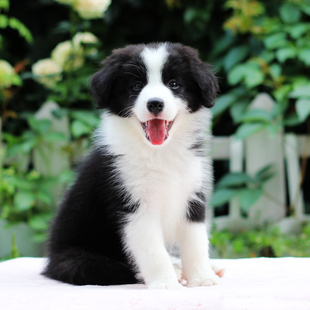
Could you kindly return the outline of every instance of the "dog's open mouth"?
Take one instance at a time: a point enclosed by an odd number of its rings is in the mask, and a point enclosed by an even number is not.
[[[149,120],[146,122],[141,122],[142,127],[145,131],[146,137],[153,145],[159,145],[163,144],[166,139],[168,138],[169,134],[169,132],[173,124],[174,120],[167,122],[169,121],[161,119],[156,118]]]

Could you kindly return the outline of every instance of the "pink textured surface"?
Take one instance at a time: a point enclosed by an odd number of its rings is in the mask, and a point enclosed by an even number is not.
[[[211,287],[185,288],[181,290],[147,290],[144,285],[130,285],[103,287],[99,286],[74,286],[47,279],[39,274],[46,262],[44,258],[19,258],[0,263],[0,310],[23,309],[57,310],[64,309],[68,310],[91,309],[118,310],[134,309],[145,310],[197,310],[238,310],[257,309],[262,310],[275,309],[310,310],[310,258],[260,258],[229,260],[211,260],[217,265],[225,268],[226,272],[219,285]]]

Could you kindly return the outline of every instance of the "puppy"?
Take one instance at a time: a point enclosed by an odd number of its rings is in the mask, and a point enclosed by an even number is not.
[[[210,113],[208,109],[213,106],[218,88],[217,81],[209,66],[199,60],[197,51],[189,47],[170,43],[156,43],[145,45],[133,45],[117,50],[103,62],[103,68],[93,76],[91,82],[92,92],[99,108],[104,110],[101,123],[95,135],[94,148],[82,165],[75,182],[65,195],[52,226],[48,244],[49,260],[43,274],[50,278],[77,285],[107,285],[145,283],[148,288],[165,289],[182,288],[166,248],[176,243],[179,247],[182,263],[182,274],[188,286],[206,286],[218,283],[218,277],[210,266],[208,251],[208,238],[205,220],[206,208],[212,189],[212,168],[211,159],[205,155],[209,139]]]

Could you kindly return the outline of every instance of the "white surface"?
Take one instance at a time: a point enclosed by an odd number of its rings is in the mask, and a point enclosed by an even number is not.
[[[211,260],[217,264],[227,269],[220,285],[209,287],[185,288],[181,290],[146,290],[144,285],[129,285],[105,287],[101,286],[74,286],[47,279],[39,274],[46,262],[44,258],[19,258],[0,263],[0,306],[1,310],[23,309],[58,310],[64,309],[68,310],[91,309],[118,310],[136,309],[143,310],[205,310],[242,310],[253,309],[265,310],[274,309],[310,310],[310,258],[260,258],[229,260]]]
[[[286,199],[285,178],[284,161],[283,138],[283,130],[279,130],[276,134],[271,134],[265,129],[248,137],[245,142],[246,172],[252,175],[256,173],[266,165],[273,164],[274,176],[264,184],[264,194],[249,210],[248,217],[254,219],[256,223],[273,222],[285,217],[286,212],[285,203]],[[250,110],[254,110],[257,109],[271,112],[275,104],[272,98],[267,93],[260,93],[255,98],[250,105]]]

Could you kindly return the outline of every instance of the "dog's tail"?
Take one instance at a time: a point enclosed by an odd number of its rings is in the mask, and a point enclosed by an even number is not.
[[[133,268],[128,265],[95,253],[90,253],[84,250],[76,248],[71,248],[57,254],[53,253],[50,257],[47,265],[45,269],[42,273],[46,277],[60,281],[76,285],[108,285],[131,284],[139,283],[135,276],[136,274]]]

